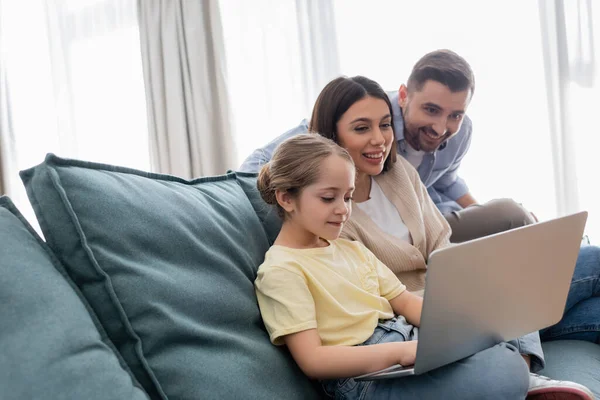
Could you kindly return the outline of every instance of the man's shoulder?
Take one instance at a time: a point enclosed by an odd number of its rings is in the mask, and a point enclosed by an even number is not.
[[[277,145],[286,140],[292,137],[296,136],[300,134],[304,134],[308,132],[308,119],[303,119],[298,125],[290,129],[284,133],[280,135],[271,141],[267,146],[267,147],[273,144]]]
[[[462,124],[457,134],[448,140],[446,146],[440,153],[440,155],[443,154],[456,156],[465,152],[466,152],[471,139],[472,133],[472,121],[466,114]]]
[[[470,138],[470,137],[472,133],[472,121],[468,115],[464,115],[463,122],[459,131],[455,137],[456,138]]]
[[[265,163],[269,162],[275,150],[280,143],[294,136],[308,132],[308,121],[304,118],[300,123],[300,124],[280,135],[264,146],[253,151],[244,161],[238,170],[244,172],[250,172],[254,173],[258,172]]]

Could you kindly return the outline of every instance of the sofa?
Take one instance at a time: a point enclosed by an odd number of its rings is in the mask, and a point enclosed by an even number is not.
[[[323,397],[318,385],[303,375],[285,348],[271,345],[260,317],[253,286],[256,271],[281,225],[276,213],[262,201],[255,187],[256,175],[237,172],[191,180],[96,163],[65,159],[49,154],[43,163],[20,173],[44,238],[37,235],[8,197],[0,197],[0,399],[311,399]],[[572,380],[587,385],[600,397],[600,345],[576,341],[557,341],[543,344],[549,364],[543,373],[555,378]]]

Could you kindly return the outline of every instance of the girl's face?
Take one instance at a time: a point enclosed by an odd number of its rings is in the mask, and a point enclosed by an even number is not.
[[[296,232],[296,237],[301,239],[303,243],[309,243],[320,238],[334,240],[338,238],[351,213],[351,197],[354,190],[355,168],[349,161],[337,155],[331,155],[323,160],[320,166],[320,175],[318,181],[304,188],[296,198],[290,200],[289,208],[286,209],[288,216],[286,220]]]
[[[381,173],[391,148],[394,138],[392,126],[392,116],[386,102],[378,98],[368,96],[353,104],[342,116],[336,125],[339,144],[347,150],[353,159],[358,173],[374,176]]]

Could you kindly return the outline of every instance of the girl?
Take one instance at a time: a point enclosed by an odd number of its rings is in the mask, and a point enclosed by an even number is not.
[[[514,346],[504,343],[476,354],[466,359],[418,376],[376,381],[356,381],[352,377],[398,364],[410,365],[415,361],[417,337],[422,305],[421,298],[409,292],[399,279],[361,243],[338,239],[350,216],[357,178],[351,153],[319,135],[300,135],[284,142],[278,147],[271,161],[262,168],[257,183],[261,195],[267,203],[276,205],[283,220],[281,231],[259,269],[255,285],[262,316],[273,344],[287,346],[298,365],[307,376],[321,380],[324,390],[332,397],[350,399],[433,398],[456,399],[523,399],[528,387],[528,371],[525,363]],[[387,159],[390,149],[382,144],[378,149],[366,153],[365,158],[381,161]]]

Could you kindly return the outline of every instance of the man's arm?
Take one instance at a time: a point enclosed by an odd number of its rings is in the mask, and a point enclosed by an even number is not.
[[[259,172],[263,165],[270,161],[275,150],[279,144],[287,139],[300,134],[306,133],[308,130],[308,122],[305,118],[299,125],[279,136],[263,147],[255,150],[251,155],[247,157],[238,170],[244,172],[252,172],[254,173]]]
[[[466,208],[471,205],[477,204],[476,200],[470,193],[466,193],[466,194],[457,199],[456,201],[462,208]]]
[[[476,203],[476,201],[470,194],[467,184],[459,177],[457,172],[463,159],[467,153],[471,143],[472,131],[472,124],[468,117],[464,117],[466,118],[461,127],[461,133],[455,138],[449,140],[462,140],[459,146],[454,149],[447,148],[441,151],[455,151],[452,162],[442,176],[440,176],[432,186],[435,191],[455,201],[464,208],[469,205]]]

